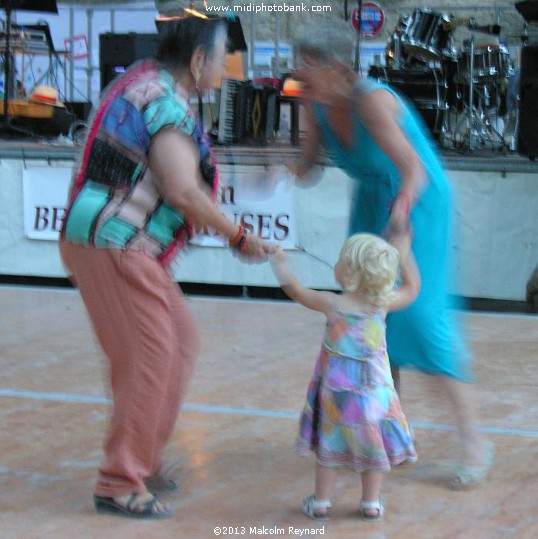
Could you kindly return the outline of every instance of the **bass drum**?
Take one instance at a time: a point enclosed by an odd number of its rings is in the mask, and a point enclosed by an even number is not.
[[[415,70],[399,69],[375,65],[370,67],[368,75],[389,86],[398,92],[402,97],[411,102],[420,114],[435,139],[439,139],[443,129],[445,114],[448,108],[447,99],[447,85],[441,69],[419,69]]]

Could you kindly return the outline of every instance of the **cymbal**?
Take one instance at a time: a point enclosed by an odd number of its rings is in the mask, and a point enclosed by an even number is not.
[[[473,18],[456,18],[443,24],[443,30],[450,30],[454,29],[459,26],[465,27],[472,30],[475,30],[476,32],[485,33],[489,35],[499,35],[501,31],[501,27],[496,24],[480,26],[476,25]]]
[[[468,27],[470,23],[470,19],[468,18],[455,18],[451,20],[443,23],[443,29],[446,30],[450,30],[460,26]]]
[[[489,35],[499,35],[501,31],[501,27],[496,24],[491,25],[479,26],[474,27],[475,31],[488,34]]]

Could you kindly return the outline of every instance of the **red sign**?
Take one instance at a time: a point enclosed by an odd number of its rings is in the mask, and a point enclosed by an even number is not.
[[[380,33],[384,23],[384,13],[380,6],[373,2],[366,2],[362,4],[361,19],[361,35],[368,37],[372,37]],[[355,8],[352,13],[351,20],[353,28],[358,31],[359,27],[359,12],[358,8]]]
[[[77,35],[73,37],[73,58],[76,60],[83,59],[88,57],[88,48],[87,39],[85,35]],[[65,38],[64,43],[65,48],[69,53],[71,50],[71,38]]]

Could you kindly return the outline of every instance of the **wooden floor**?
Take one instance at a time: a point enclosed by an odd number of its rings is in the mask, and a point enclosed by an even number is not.
[[[91,494],[108,415],[104,360],[93,339],[80,298],[74,290],[2,286],[0,290],[0,538],[56,538],[141,538],[202,539],[215,537],[216,526],[228,537],[309,537],[314,534],[335,539],[457,539],[538,538],[538,398],[538,317],[526,315],[465,314],[475,355],[484,431],[497,448],[497,459],[489,481],[477,491],[455,492],[446,489],[445,480],[456,447],[450,414],[426,377],[410,373],[404,374],[404,408],[415,429],[419,463],[394,469],[385,479],[384,496],[387,512],[383,523],[364,523],[356,517],[360,492],[358,476],[348,472],[340,476],[330,521],[324,526],[305,518],[299,510],[300,500],[313,491],[313,460],[295,456],[291,449],[297,421],[320,342],[324,320],[319,315],[287,302],[191,298],[190,303],[204,333],[202,352],[191,388],[167,455],[181,485],[179,493],[166,497],[176,511],[173,520],[143,521],[95,515]]]

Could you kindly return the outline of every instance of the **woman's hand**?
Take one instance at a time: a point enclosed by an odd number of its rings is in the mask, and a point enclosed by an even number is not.
[[[267,243],[257,236],[251,234],[247,234],[241,245],[235,252],[242,261],[248,263],[259,263],[264,262],[268,259],[268,255],[276,248],[274,246]]]
[[[403,234],[407,232],[409,228],[409,217],[411,201],[409,196],[405,192],[400,192],[394,201],[391,210],[391,214],[387,226],[386,235],[390,240],[394,235]]]

